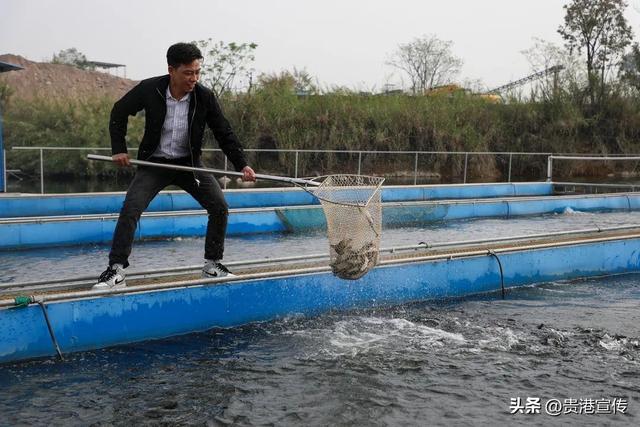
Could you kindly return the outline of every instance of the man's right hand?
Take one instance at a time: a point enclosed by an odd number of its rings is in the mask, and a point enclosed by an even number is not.
[[[112,161],[120,166],[130,166],[130,163],[128,153],[120,153],[112,156]]]

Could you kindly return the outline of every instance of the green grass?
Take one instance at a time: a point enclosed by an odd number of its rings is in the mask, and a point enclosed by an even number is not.
[[[513,151],[542,152],[637,153],[640,134],[640,103],[635,98],[613,98],[601,114],[587,118],[578,107],[567,100],[542,103],[524,103],[492,104],[480,98],[466,95],[427,97],[403,96],[366,96],[354,94],[330,94],[301,97],[285,92],[261,90],[248,95],[231,96],[221,100],[225,113],[245,147],[292,149],[433,151]],[[5,142],[6,146],[58,146],[109,147],[108,121],[113,99],[97,98],[78,101],[39,99],[31,101],[13,100],[5,106]],[[114,174],[114,168],[107,164],[86,162],[78,152],[66,152],[47,155],[47,173],[82,177]],[[328,155],[300,155],[298,176],[344,170],[354,171],[358,156]],[[363,172],[380,174],[413,170],[413,158],[409,156],[367,156],[363,161]],[[451,177],[459,175],[463,167],[463,157],[425,156],[420,162],[420,172],[435,172]],[[291,154],[267,155],[250,155],[251,164],[260,164],[261,171],[292,175],[294,162]],[[470,164],[470,175],[491,179],[505,174],[505,158],[487,158]],[[10,160],[19,164],[23,171],[37,175],[39,168],[37,154],[11,152]],[[513,176],[536,177],[544,167],[544,162],[521,162],[514,163]],[[140,115],[131,119],[128,140],[129,147],[136,147],[144,129],[144,119]],[[211,134],[207,134],[208,147],[216,147]]]

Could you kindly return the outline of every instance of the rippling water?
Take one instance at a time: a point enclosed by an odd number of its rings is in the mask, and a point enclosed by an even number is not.
[[[88,425],[92,424],[297,425],[513,425],[639,425],[640,419],[640,274],[547,284],[510,290],[505,301],[494,294],[436,302],[431,301],[382,309],[328,313],[314,318],[294,317],[277,321],[95,351],[67,355],[66,362],[36,361],[0,366],[0,425],[41,424]],[[635,223],[638,213],[617,214],[557,215],[541,218],[466,221],[422,228],[385,230],[385,245],[464,239],[567,229]],[[512,397],[550,399],[628,399],[626,414],[584,415],[509,414]],[[52,272],[73,270],[74,262],[100,263],[106,255],[106,247],[0,254],[3,265],[9,259],[11,273],[22,278],[36,265]],[[320,234],[311,237],[289,236],[229,239],[229,258],[263,257],[267,254],[287,255],[284,250],[318,252],[326,248]],[[202,243],[201,238],[178,241],[146,243],[136,246],[137,267],[146,268],[166,262],[177,265],[196,262]]]
[[[266,425],[300,424],[305,425],[434,425],[502,423],[606,424],[613,421],[637,426],[640,401],[640,275],[632,275],[568,283],[553,283],[510,291],[505,301],[492,296],[400,306],[387,309],[327,314],[316,318],[296,318],[90,352],[68,355],[66,362],[38,361],[0,367],[0,410],[6,423],[47,424],[51,419],[64,424],[114,423],[118,424],[159,423]],[[508,414],[511,397],[610,399],[621,397],[628,399],[628,413],[613,415],[564,415],[554,419],[548,415]]]

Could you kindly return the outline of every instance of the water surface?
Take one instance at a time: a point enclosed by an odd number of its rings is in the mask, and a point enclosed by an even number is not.
[[[510,290],[505,301],[496,293],[442,301],[430,301],[376,309],[328,313],[315,317],[290,317],[276,321],[68,355],[65,361],[41,360],[0,366],[0,425],[319,425],[639,425],[640,408],[640,274],[552,283]],[[384,231],[383,246],[557,231],[595,226],[602,227],[637,223],[638,213],[567,214],[515,219],[482,219]],[[2,267],[14,280],[101,271],[109,248],[102,246],[0,253]],[[227,258],[231,260],[323,252],[327,244],[322,232],[311,235],[271,235],[227,239]],[[553,399],[627,399],[627,414],[583,415],[509,414],[511,398]],[[203,239],[184,239],[136,244],[131,262],[139,269],[198,263]]]

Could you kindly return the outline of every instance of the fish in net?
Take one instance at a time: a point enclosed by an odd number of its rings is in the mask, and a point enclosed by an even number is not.
[[[382,214],[381,201],[381,188],[384,178],[358,175],[328,175],[319,186],[310,191],[320,200],[327,222],[327,232],[330,248],[330,265],[334,275],[342,279],[355,280],[363,276],[378,263],[381,231]]]

